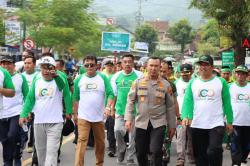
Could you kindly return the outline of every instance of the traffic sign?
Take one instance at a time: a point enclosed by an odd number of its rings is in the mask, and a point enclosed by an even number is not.
[[[106,24],[109,25],[113,25],[114,23],[114,22],[113,18],[107,18],[106,20]]]
[[[112,32],[102,32],[102,39],[101,50],[112,51],[120,51],[129,52],[130,50],[130,34],[126,33]]]
[[[23,43],[23,45],[26,49],[30,50],[34,48],[35,44],[33,41],[34,40],[32,40],[28,38],[29,39],[25,39]]]

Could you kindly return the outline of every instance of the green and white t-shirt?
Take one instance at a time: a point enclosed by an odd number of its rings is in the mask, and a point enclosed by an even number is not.
[[[87,74],[82,74],[77,77],[74,83],[74,89],[73,100],[75,101],[79,101],[78,114],[78,118],[86,120],[90,122],[99,122],[104,120],[104,114],[105,104],[104,106],[105,94],[109,98],[113,99],[114,97],[113,91],[107,77],[101,73],[98,72],[95,76],[91,77],[87,76]]]
[[[227,123],[232,124],[233,120],[233,115],[230,97],[229,89],[227,83],[223,78],[218,77],[214,77],[210,80],[204,81],[199,78],[195,78],[191,80],[186,89],[184,99],[182,110],[182,118],[192,119],[191,127],[205,129],[211,129],[218,126],[224,126],[224,115],[226,115]]]
[[[55,71],[57,72],[57,76],[58,74],[63,81],[64,81],[64,85],[65,85],[63,89],[63,100],[62,102],[64,105],[65,106],[66,114],[70,114],[72,113],[72,94],[70,90],[68,81],[67,79],[67,75],[63,72],[59,70]],[[37,77],[42,77],[41,72],[38,72],[34,77],[35,80],[36,78]],[[69,102],[70,100],[71,102]],[[63,102],[64,100],[64,103]]]
[[[116,102],[115,108],[116,110],[116,114],[124,116],[127,100],[127,96],[131,87],[132,83],[138,78],[139,78],[143,77],[143,73],[139,71],[135,70],[134,69],[131,73],[127,74],[126,74],[122,71],[117,72],[111,79],[111,83],[114,93],[115,96],[117,97]]]
[[[32,83],[32,82],[34,78],[34,77],[39,73],[35,71],[36,72],[34,72],[31,74],[29,74],[25,72],[22,73],[25,77],[28,83],[29,89],[31,87]]]
[[[233,111],[234,118],[233,125],[242,126],[250,126],[250,83],[248,83],[244,86],[243,87],[238,85],[237,83],[233,83],[229,85],[229,89],[231,98],[231,100]]]
[[[179,107],[179,110],[182,110],[183,101],[184,99],[185,91],[188,85],[188,82],[183,81],[183,79],[181,78],[177,80],[176,80],[175,84],[177,91],[177,99]]]
[[[32,84],[31,88],[27,97],[25,103],[24,107],[20,115],[20,117],[25,118],[23,117],[28,117],[28,115],[33,109],[33,111],[35,115],[34,123],[36,124],[47,123],[58,123],[63,122],[63,105],[62,101],[63,97],[66,93],[70,93],[68,90],[68,92],[64,89],[65,85],[65,81],[64,80],[60,75],[52,80],[51,81],[47,81],[40,75],[42,74],[38,74],[33,81]],[[64,97],[65,106],[66,105],[72,105],[70,99],[68,100]],[[66,113],[69,114],[72,112],[72,109],[66,109]]]
[[[10,73],[6,70],[4,68],[0,67],[0,87],[4,88],[11,89],[15,90],[12,80]],[[0,112],[3,108],[3,97],[0,93]]]
[[[24,102],[29,90],[28,84],[26,79],[23,75],[19,73],[14,73],[16,74],[12,75],[12,81],[14,85],[15,89],[15,96],[13,97],[3,97],[3,110],[0,111],[0,119],[3,118],[7,118],[19,115],[23,107]]]

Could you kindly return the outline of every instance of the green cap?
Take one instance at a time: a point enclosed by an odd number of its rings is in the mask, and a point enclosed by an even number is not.
[[[221,73],[231,73],[231,70],[229,66],[222,66],[221,71]]]
[[[207,63],[211,65],[213,65],[213,58],[209,55],[204,55],[200,56],[198,61],[195,63],[199,63],[198,64],[202,62]]]
[[[248,68],[244,65],[240,65],[235,68],[235,72],[244,72],[248,73]]]

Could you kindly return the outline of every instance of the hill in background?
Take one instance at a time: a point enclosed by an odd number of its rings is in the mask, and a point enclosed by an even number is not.
[[[204,23],[204,19],[202,19],[202,14],[199,10],[195,9],[188,9],[191,0],[142,0],[142,9],[141,11],[145,21],[158,19],[161,20],[168,21],[172,24],[184,18],[188,19],[192,26],[196,28],[203,23]],[[91,12],[97,13],[98,17],[103,18],[111,17],[115,18],[117,24],[128,28],[134,31],[135,25],[136,27],[135,17],[138,11],[138,0],[94,0],[94,1],[91,7]]]

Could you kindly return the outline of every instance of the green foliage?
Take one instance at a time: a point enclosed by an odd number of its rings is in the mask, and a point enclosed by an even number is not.
[[[194,31],[193,33],[192,28],[188,21],[185,19],[183,19],[181,20],[169,28],[170,39],[171,37],[176,43],[181,45],[181,51],[183,54],[185,47],[185,45],[192,42],[192,41],[194,37]]]
[[[207,24],[201,28],[201,39],[203,42],[207,42],[212,44],[214,46],[219,47],[220,43],[219,38],[220,40],[219,26],[216,20],[212,19],[213,20],[209,20]]]
[[[144,42],[148,43],[149,47],[149,53],[151,53],[152,54],[155,50],[158,39],[158,35],[156,30],[151,27],[150,25],[145,24],[143,25],[142,25],[135,30],[135,41],[140,42]]]
[[[250,1],[248,0],[232,0],[228,1],[218,0],[192,0],[191,3],[190,7],[195,7],[199,9],[203,12],[205,16],[211,18],[211,17],[216,19],[218,23],[223,36],[228,37],[233,41],[234,46],[236,53],[236,65],[241,64],[243,64],[245,59],[245,53],[241,46],[242,39],[248,35],[250,26]]]
[[[210,20],[209,20],[207,24],[201,27],[201,28],[198,33],[199,34],[201,39],[199,43],[197,45],[198,54],[201,55],[207,54],[216,55],[218,54],[218,52],[220,45],[220,39],[219,26],[216,20],[212,19]]]
[[[199,43],[198,46],[198,54],[201,55],[217,55],[219,50],[219,47],[216,47],[214,46],[210,43]]]
[[[61,52],[70,48],[80,42],[85,43],[87,39],[95,38],[95,34],[99,27],[98,26],[95,15],[87,12],[88,7],[91,2],[90,0],[40,0],[31,0],[26,2],[24,9],[19,9],[18,13],[20,20],[26,23],[29,35],[35,42],[38,47],[48,47]]]
[[[0,9],[0,46],[3,45],[4,45],[5,34],[4,19],[4,10]]]

